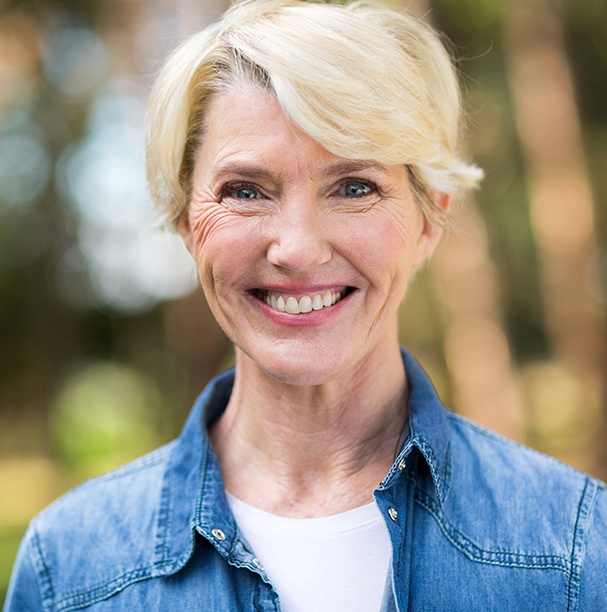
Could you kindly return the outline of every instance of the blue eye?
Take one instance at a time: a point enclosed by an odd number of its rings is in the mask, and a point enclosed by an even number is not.
[[[228,183],[221,188],[221,197],[235,200],[248,201],[256,200],[264,197],[258,188],[254,185],[248,183],[238,182],[231,182],[233,183]]]
[[[244,200],[251,200],[256,199],[260,196],[257,190],[250,187],[242,187],[233,191],[233,197]]]
[[[357,182],[347,182],[343,187],[343,193],[346,197],[359,198],[367,195],[373,192],[374,190],[371,185],[365,183]]]

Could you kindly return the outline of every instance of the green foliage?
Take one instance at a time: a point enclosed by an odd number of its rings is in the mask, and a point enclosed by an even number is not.
[[[20,541],[25,531],[25,527],[21,528],[2,528],[0,525],[0,608],[2,608],[8,587],[11,570],[16,556]]]
[[[117,363],[107,362],[91,364],[80,369],[69,377],[56,399],[51,411],[50,430],[57,454],[72,467],[77,466],[85,472],[99,472],[150,450],[160,443],[157,421],[161,406],[160,396],[153,381],[134,369]]]

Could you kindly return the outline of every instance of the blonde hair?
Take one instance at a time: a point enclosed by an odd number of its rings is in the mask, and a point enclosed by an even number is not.
[[[457,194],[464,188],[475,187],[482,177],[482,170],[464,162],[459,153],[461,114],[460,92],[454,67],[436,32],[426,23],[407,14],[365,2],[343,4],[291,0],[245,0],[231,7],[219,21],[191,37],[170,55],[153,85],[149,110],[146,165],[149,188],[159,214],[174,223],[188,204],[195,158],[204,133],[206,109],[213,95],[230,87],[252,82],[269,90],[278,100],[285,112],[297,126],[331,152],[344,158],[373,160],[385,164],[405,164],[409,169],[415,190],[426,215],[433,220],[440,217],[433,193]]]

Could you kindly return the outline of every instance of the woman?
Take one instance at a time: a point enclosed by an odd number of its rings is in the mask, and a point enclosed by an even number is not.
[[[254,0],[236,5],[218,23],[195,36],[170,56],[153,89],[149,125],[148,172],[151,192],[160,210],[175,226],[196,261],[206,297],[217,320],[236,347],[236,368],[212,381],[196,403],[179,440],[62,498],[33,521],[20,550],[6,610],[71,610],[90,607],[106,610],[607,610],[607,504],[604,484],[490,433],[446,411],[419,365],[398,346],[397,311],[410,279],[436,247],[454,195],[478,182],[481,172],[458,157],[459,95],[453,68],[435,33],[417,20],[384,8],[277,0]]]

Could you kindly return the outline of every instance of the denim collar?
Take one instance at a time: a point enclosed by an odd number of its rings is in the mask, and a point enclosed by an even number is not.
[[[213,544],[219,553],[231,563],[249,565],[255,570],[254,559],[244,548],[237,534],[237,528],[227,502],[218,461],[209,439],[207,427],[222,414],[228,403],[234,380],[234,368],[213,379],[197,399],[180,436],[176,442],[165,473],[157,523],[154,562],[157,576],[176,572],[185,565],[193,553],[198,533]],[[427,463],[438,500],[442,506],[448,493],[449,481],[449,434],[447,414],[423,368],[405,351],[401,350],[409,387],[409,430],[404,444],[393,465],[379,487],[388,488],[403,475],[403,467],[417,448]]]
[[[409,387],[409,431],[402,448],[393,465],[380,486],[385,487],[390,486],[401,471],[399,467],[406,464],[414,449],[418,449],[428,466],[439,503],[443,505],[448,494],[450,482],[449,426],[447,420],[448,412],[440,400],[436,391],[427,375],[417,361],[402,348],[401,353]]]

